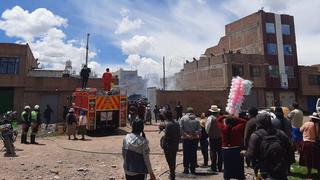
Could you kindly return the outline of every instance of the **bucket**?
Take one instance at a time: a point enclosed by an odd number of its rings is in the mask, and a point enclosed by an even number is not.
[[[58,124],[57,129],[58,134],[63,134],[64,132],[64,126],[63,125],[59,125]]]

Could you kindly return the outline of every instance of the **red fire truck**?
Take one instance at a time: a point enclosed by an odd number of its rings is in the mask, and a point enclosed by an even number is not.
[[[106,92],[101,90],[100,92],[97,88],[88,88],[84,90],[77,88],[73,95],[73,106],[75,110],[77,115],[79,116],[81,110],[87,111],[87,120],[88,118],[87,127],[88,131],[92,131],[110,128],[115,129],[121,126],[125,126],[127,119],[127,96],[119,90],[117,91],[112,91]]]

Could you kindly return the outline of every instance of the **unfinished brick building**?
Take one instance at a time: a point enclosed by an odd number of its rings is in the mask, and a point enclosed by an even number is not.
[[[225,36],[221,37],[218,45],[206,49],[204,54],[198,59],[185,63],[183,69],[178,73],[176,73],[174,79],[179,90],[202,90],[219,91],[227,91],[231,84],[231,80],[233,76],[240,76],[246,79],[251,79],[254,83],[254,88],[251,95],[245,98],[247,102],[244,106],[251,105],[261,107],[265,107],[272,106],[276,100],[285,106],[289,106],[295,101],[299,101],[303,108],[314,112],[316,99],[320,96],[320,70],[316,67],[298,66],[294,21],[293,16],[287,15],[270,13],[259,10],[259,11],[229,24],[225,25]]]

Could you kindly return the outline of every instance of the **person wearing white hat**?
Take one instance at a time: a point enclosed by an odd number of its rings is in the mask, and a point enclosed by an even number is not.
[[[26,105],[24,108],[24,110],[21,114],[22,126],[21,143],[24,144],[29,144],[29,142],[27,140],[27,134],[31,124],[31,121],[30,106]]]
[[[223,161],[222,156],[222,143],[221,134],[220,130],[217,125],[216,119],[220,111],[220,110],[217,105],[211,105],[211,107],[209,110],[209,116],[206,123],[205,128],[207,133],[209,137],[210,156],[211,160],[211,170],[216,171],[222,171],[222,165]]]
[[[317,113],[313,113],[313,115],[308,117],[310,117],[310,121],[303,124],[300,130],[303,136],[303,139],[299,161],[299,165],[304,166],[306,166],[308,170],[308,176],[311,176],[311,169],[313,168],[318,170],[318,175],[320,172],[320,158],[319,154],[320,154],[318,146],[316,142],[317,141],[319,140],[319,135],[320,127],[319,129],[320,118],[318,114]]]

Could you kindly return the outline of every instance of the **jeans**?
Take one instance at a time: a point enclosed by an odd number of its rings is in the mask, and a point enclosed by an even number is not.
[[[209,141],[210,149],[211,167],[212,170],[217,170],[217,168],[220,172],[222,169],[222,165],[223,161],[222,154],[222,142],[221,138],[210,138]]]
[[[184,139],[183,142],[183,165],[185,170],[189,170],[190,167],[190,171],[193,172],[195,171],[197,160],[197,150],[198,140],[196,139]]]
[[[204,160],[204,165],[208,165],[208,140],[206,139],[200,139],[200,144],[201,150]]]
[[[176,158],[177,150],[170,149],[168,148],[169,149],[164,149],[165,157],[169,167],[170,173],[170,180],[175,180],[175,174],[176,162]]]

